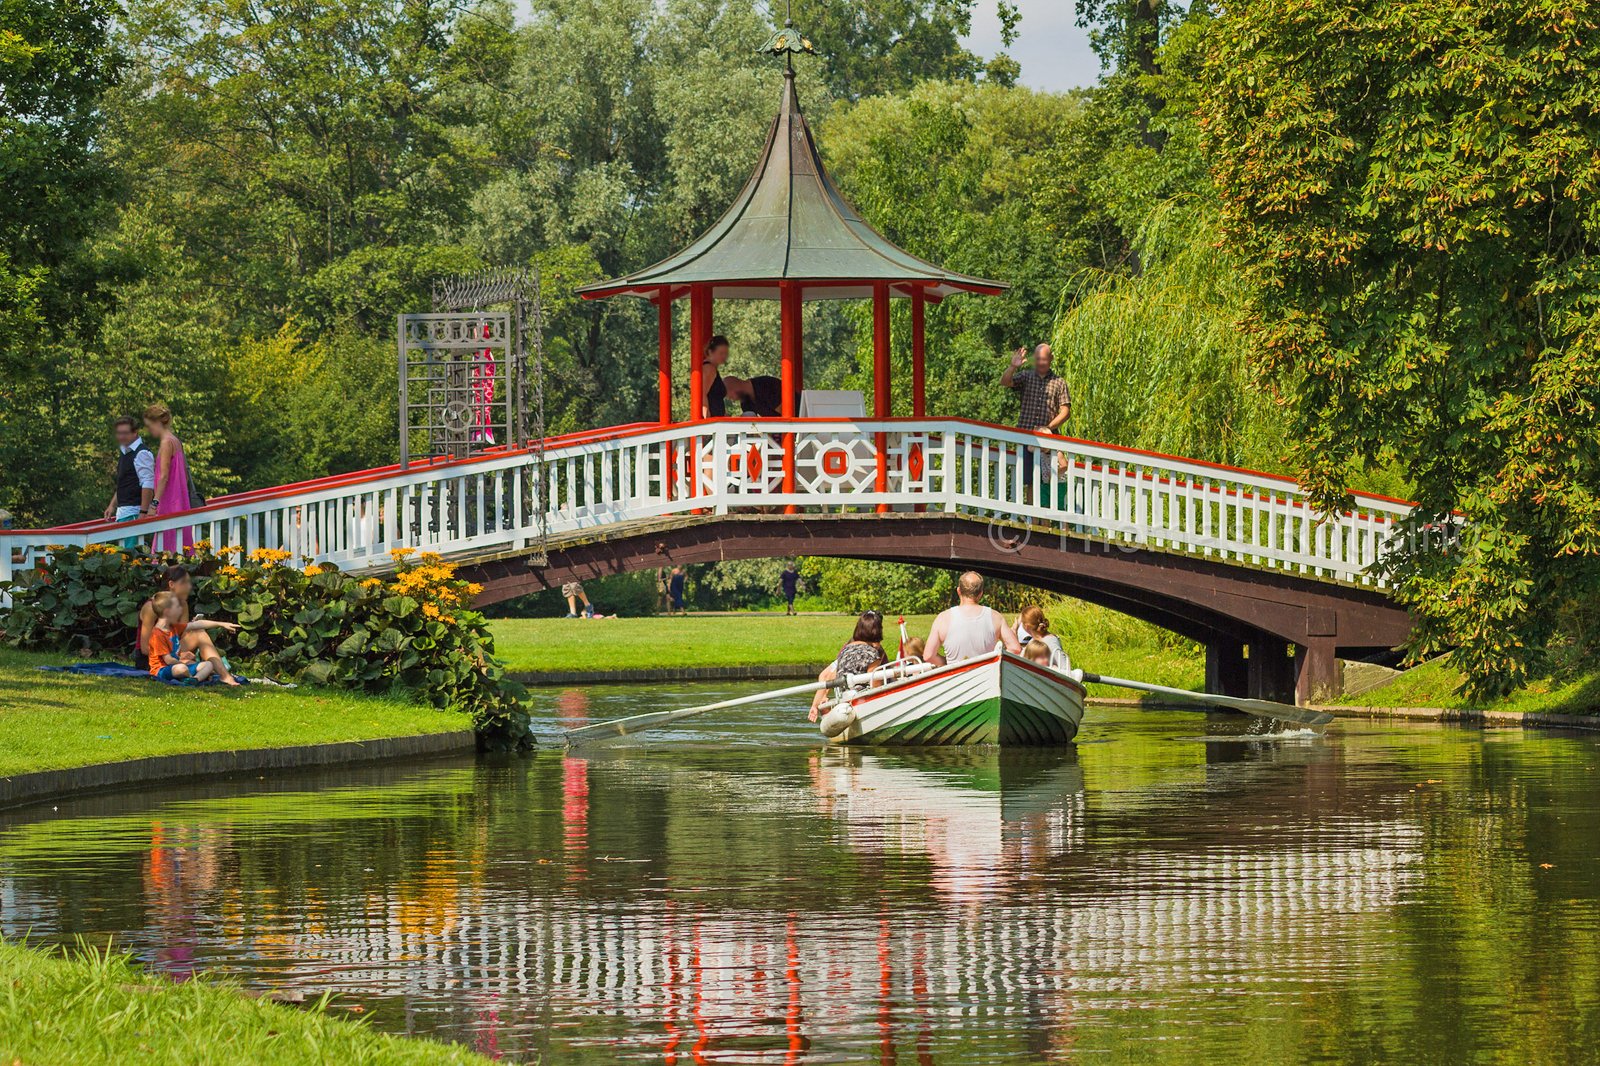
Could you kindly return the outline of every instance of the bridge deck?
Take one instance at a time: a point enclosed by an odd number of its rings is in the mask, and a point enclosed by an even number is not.
[[[549,440],[542,471],[530,450],[507,449],[458,461],[387,467],[226,497],[184,514],[123,524],[97,522],[0,534],[0,580],[9,580],[57,546],[100,543],[208,540],[214,546],[287,549],[299,557],[361,572],[391,568],[390,550],[413,547],[474,561],[528,552],[550,539],[605,538],[667,519],[776,511],[911,520],[930,515],[960,515],[993,523],[1000,538],[1009,527],[1065,531],[1106,541],[1355,586],[1381,587],[1372,569],[1410,508],[1400,501],[1358,494],[1350,511],[1318,515],[1293,479],[1078,440],[1037,435],[965,420],[723,420],[693,424],[618,427]]]

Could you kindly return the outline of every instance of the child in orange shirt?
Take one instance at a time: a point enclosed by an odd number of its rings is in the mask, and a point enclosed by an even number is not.
[[[170,591],[156,593],[151,602],[157,621],[149,640],[149,667],[151,675],[162,681],[193,679],[198,682],[206,681],[214,674],[226,685],[239,685],[220,656],[197,663],[193,651],[182,648],[182,636],[188,630],[222,629],[231,632],[238,631],[238,624],[209,620],[196,619],[188,623],[182,622],[184,602]]]

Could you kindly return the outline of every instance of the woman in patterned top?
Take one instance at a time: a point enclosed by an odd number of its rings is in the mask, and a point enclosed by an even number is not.
[[[870,610],[859,615],[852,638],[842,647],[838,656],[819,676],[819,682],[830,682],[840,677],[866,673],[888,662],[887,656],[882,646],[882,615],[878,612]],[[822,704],[827,700],[829,690],[824,688],[815,694],[809,716],[811,721],[817,721]]]

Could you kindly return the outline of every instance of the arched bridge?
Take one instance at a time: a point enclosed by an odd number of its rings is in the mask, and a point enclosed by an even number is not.
[[[641,424],[551,439],[542,451],[506,448],[467,459],[385,468],[221,498],[187,514],[123,525],[100,523],[0,535],[0,581],[56,545],[110,542],[179,530],[217,544],[282,548],[356,572],[391,568],[390,550],[405,547],[444,553],[485,585],[485,603],[585,578],[660,565],[807,554],[971,568],[1099,603],[1161,625],[1206,644],[1212,691],[1306,700],[1338,690],[1338,657],[1358,657],[1395,646],[1407,637],[1409,621],[1371,572],[1409,508],[1403,502],[1359,494],[1346,513],[1318,515],[1291,479],[1089,442],[1044,436],[963,420],[726,419],[681,425]]]

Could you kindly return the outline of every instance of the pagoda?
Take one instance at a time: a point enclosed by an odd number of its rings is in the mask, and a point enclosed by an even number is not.
[[[1001,283],[951,272],[900,249],[867,223],[843,196],[828,175],[798,101],[792,56],[815,51],[789,18],[761,50],[785,58],[782,97],[757,166],[732,206],[710,229],[680,252],[632,274],[580,288],[586,300],[627,294],[648,299],[659,309],[659,421],[672,423],[671,375],[674,302],[688,298],[690,319],[689,422],[704,421],[701,365],[712,330],[715,299],[776,299],[780,302],[782,417],[796,418],[796,398],[804,385],[800,307],[805,300],[872,299],[873,307],[874,363],[873,418],[890,416],[890,299],[911,300],[912,416],[925,417],[925,307],[958,292],[998,294],[1008,287]]]

